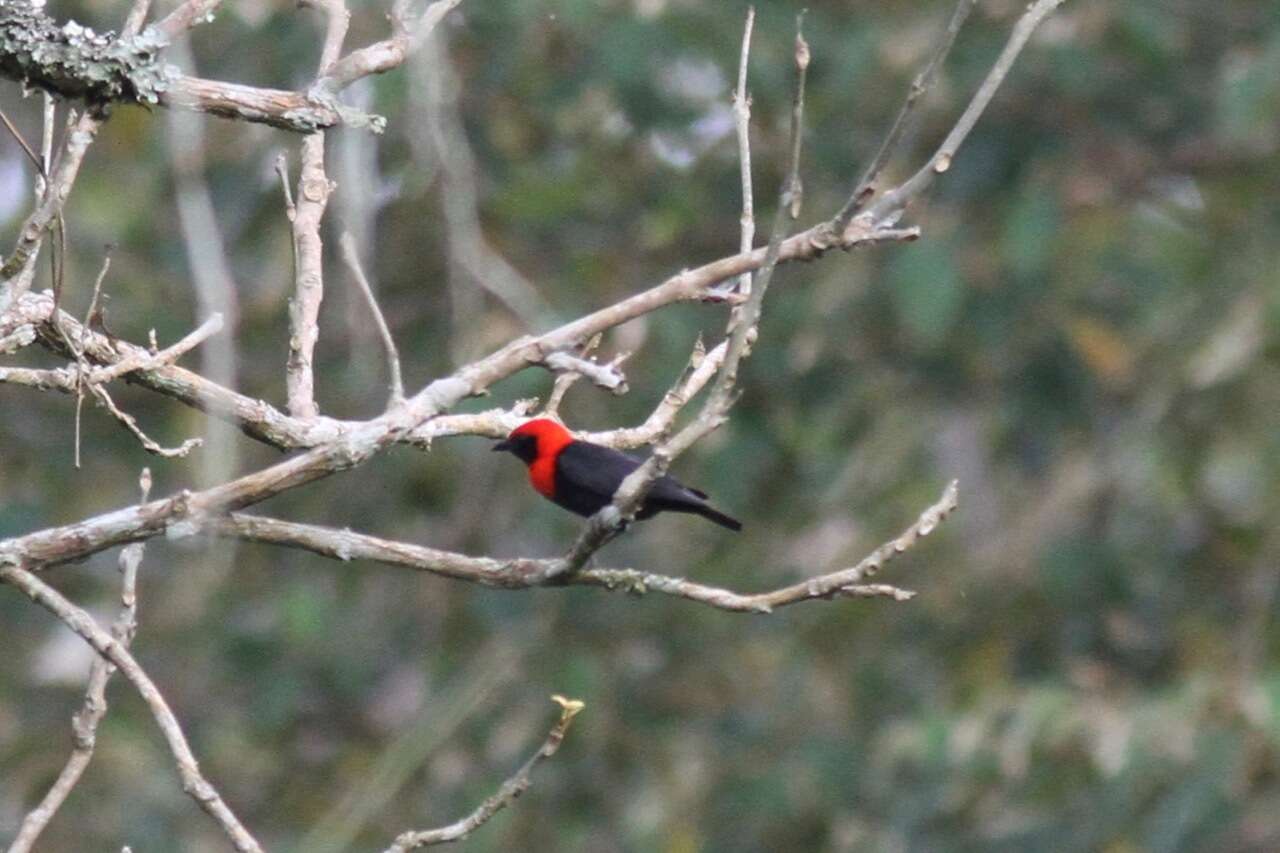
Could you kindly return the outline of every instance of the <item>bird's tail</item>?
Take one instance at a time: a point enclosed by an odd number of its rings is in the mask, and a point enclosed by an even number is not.
[[[697,514],[723,527],[736,532],[742,530],[742,524],[737,520],[725,514],[718,511],[706,504],[700,504],[693,511]]]

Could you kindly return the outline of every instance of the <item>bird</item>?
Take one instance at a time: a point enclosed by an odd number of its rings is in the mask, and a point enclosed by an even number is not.
[[[491,448],[495,452],[510,452],[527,465],[531,484],[535,490],[561,507],[588,518],[613,501],[613,495],[626,477],[642,464],[642,460],[614,449],[574,438],[571,432],[555,420],[540,417],[524,423]],[[667,474],[656,480],[636,515],[636,519],[646,519],[660,512],[678,512],[698,515],[732,531],[742,530],[741,522],[709,506],[706,493],[684,485]]]

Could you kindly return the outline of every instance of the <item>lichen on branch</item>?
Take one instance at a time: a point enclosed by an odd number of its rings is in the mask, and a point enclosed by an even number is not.
[[[43,89],[66,98],[80,98],[95,106],[115,102],[157,104],[176,72],[160,60],[160,53],[167,43],[165,36],[150,28],[135,36],[121,36],[109,31],[101,34],[72,20],[61,26],[34,6],[23,3],[0,3],[0,74],[25,86]]]

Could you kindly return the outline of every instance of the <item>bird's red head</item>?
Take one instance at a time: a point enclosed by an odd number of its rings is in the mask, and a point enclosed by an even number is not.
[[[558,422],[544,417],[526,422],[511,432],[507,439],[495,445],[492,449],[496,451],[509,451],[529,465],[540,459],[552,460],[563,447],[574,441],[572,434]]]

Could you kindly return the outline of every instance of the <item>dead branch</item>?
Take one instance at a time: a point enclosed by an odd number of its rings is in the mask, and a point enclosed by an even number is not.
[[[888,161],[908,134],[916,104],[932,87],[964,23],[977,0],[959,0],[950,20],[939,39],[929,59],[913,80],[906,98],[882,143],[858,182],[847,202],[834,219],[835,227],[841,230],[875,192],[875,184]]]
[[[38,604],[48,610],[88,643],[103,657],[120,670],[130,682],[147,705],[161,730],[173,755],[183,789],[207,813],[217,822],[239,852],[246,853],[261,853],[261,847],[226,804],[217,791],[202,775],[181,727],[158,688],[120,640],[99,626],[89,613],[73,604],[34,574],[0,559],[0,582],[7,583],[22,591]]]
[[[933,156],[905,182],[879,198],[868,206],[864,215],[874,222],[881,221],[904,209],[911,201],[930,186],[937,177],[949,169],[958,150],[989,104],[1032,34],[1044,19],[1066,0],[1036,0],[1026,10],[1016,23],[1004,48],[967,107]]]
[[[531,784],[531,772],[540,764],[558,751],[573,719],[585,706],[582,701],[556,695],[551,698],[562,708],[560,714],[541,746],[518,770],[501,785],[496,793],[485,800],[469,815],[447,826],[429,830],[410,831],[399,835],[385,853],[399,853],[423,847],[463,840],[471,833],[520,796]]]
[[[619,367],[629,354],[623,354],[606,363],[600,363],[591,358],[579,356],[566,351],[559,351],[548,354],[542,363],[549,369],[560,374],[566,373],[579,375],[588,379],[598,387],[608,390],[617,395],[625,394],[629,390],[626,378]]]
[[[937,501],[900,535],[881,546],[853,567],[834,571],[774,590],[758,593],[741,593],[700,584],[683,578],[626,568],[587,567],[565,574],[564,558],[521,558],[503,559],[471,556],[339,529],[238,513],[206,519],[198,529],[220,537],[300,549],[341,561],[367,560],[504,590],[520,590],[543,586],[580,585],[631,593],[658,592],[734,612],[768,613],[778,607],[810,600],[852,596],[886,596],[901,600],[911,595],[899,588],[865,583],[888,561],[910,549],[917,541],[933,532],[957,506],[957,483],[949,483]]]
[[[8,849],[8,853],[28,853],[50,821],[79,781],[93,756],[97,728],[107,711],[106,686],[117,668],[104,657],[95,657],[91,667],[83,705],[72,719],[73,741],[72,754],[41,802],[26,815],[15,838]],[[121,550],[119,566],[122,577],[121,610],[111,629],[111,635],[125,650],[130,646],[137,629],[137,601],[136,594],[137,574],[144,552],[145,544],[136,543]],[[151,485],[151,472],[144,468],[139,480],[143,502],[148,498]]]

